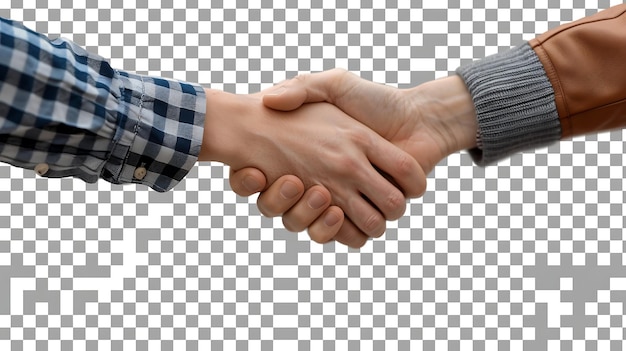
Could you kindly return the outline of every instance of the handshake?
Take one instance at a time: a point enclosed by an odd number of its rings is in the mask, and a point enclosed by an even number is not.
[[[364,80],[344,70],[335,70],[299,76],[256,94],[238,95],[207,89],[207,110],[200,161],[219,161],[231,166],[230,185],[238,195],[248,196],[259,191],[258,207],[265,216],[282,216],[285,228],[295,232],[307,229],[312,240],[322,244],[334,240],[354,248],[363,246],[369,238],[382,236],[386,227],[386,220],[396,220],[405,213],[406,199],[422,196],[426,188],[426,176],[441,160],[453,153],[476,146],[477,121],[471,96],[461,78],[453,76],[429,82],[410,89],[402,90]]]
[[[6,79],[0,79],[0,93],[1,161],[28,168],[48,177],[76,176],[92,183],[100,178],[116,183],[142,183],[164,192],[179,182],[196,160],[217,161],[231,165],[230,187],[243,197],[261,191],[257,205],[266,216],[282,216],[285,227],[293,232],[307,229],[313,241],[323,243],[334,240],[352,247],[361,247],[368,238],[383,235],[386,221],[398,219],[405,211],[406,199],[421,196],[426,188],[426,175],[446,156],[466,148],[477,163],[484,165],[521,150],[543,146],[565,138],[626,127],[626,46],[615,44],[626,42],[626,3],[575,22],[557,27],[519,46],[458,68],[458,74],[403,90],[366,81],[346,71],[334,70],[297,77],[254,95],[235,95],[186,83],[134,75],[113,69],[106,60],[60,38],[55,43],[15,22],[0,18],[0,31],[7,39],[1,41]]]

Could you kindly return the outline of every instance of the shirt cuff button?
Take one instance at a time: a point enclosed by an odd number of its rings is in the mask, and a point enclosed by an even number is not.
[[[147,172],[146,168],[142,167],[139,167],[135,169],[134,174],[134,178],[138,180],[141,180],[146,176]]]
[[[38,175],[42,176],[46,174],[49,170],[49,165],[46,163],[40,163],[35,166],[34,170]]]

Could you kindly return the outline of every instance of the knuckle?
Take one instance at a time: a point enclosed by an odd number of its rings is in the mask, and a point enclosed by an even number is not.
[[[414,164],[415,160],[410,156],[406,154],[400,154],[397,159],[395,163],[395,168],[398,175],[402,177],[409,177],[414,175]]]
[[[405,198],[400,194],[396,192],[389,195],[386,199],[386,203],[387,209],[389,214],[387,219],[392,220],[398,219],[404,214],[406,207],[406,203]]]
[[[305,83],[308,79],[308,74],[299,74],[294,77],[293,80],[300,83]]]
[[[350,80],[357,76],[345,69],[340,68],[336,68],[330,71],[330,77],[329,81],[332,88],[329,91],[329,103],[339,103],[341,99],[345,96],[347,91],[351,89]]]
[[[364,229],[367,234],[372,237],[380,237],[384,233],[385,229],[385,221],[381,215],[376,212],[368,217],[364,223]]]
[[[335,68],[331,70],[330,71],[331,77],[335,79],[341,79],[346,77],[344,76],[351,74],[349,71],[343,68]]]
[[[355,159],[351,157],[347,156],[343,156],[338,159],[338,164],[339,162],[340,167],[338,168],[340,175],[348,177],[349,176],[354,175],[356,171],[358,171],[361,167],[361,163]]]
[[[349,130],[346,137],[351,141],[362,147],[370,148],[375,145],[374,139],[373,135],[370,130],[363,126],[354,127]]]

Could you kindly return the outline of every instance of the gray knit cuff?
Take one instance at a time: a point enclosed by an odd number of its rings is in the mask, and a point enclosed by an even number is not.
[[[528,43],[510,50],[488,57],[457,69],[457,73],[464,81],[473,99],[477,115],[479,132],[482,148],[475,148],[469,151],[475,163],[482,166],[498,161],[520,151],[544,146],[559,140],[561,135],[561,127],[556,107],[553,88],[538,57]]]

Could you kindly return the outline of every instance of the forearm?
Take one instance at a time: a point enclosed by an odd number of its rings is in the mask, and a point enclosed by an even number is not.
[[[24,168],[37,168],[40,174],[49,177],[75,176],[91,183],[102,177],[114,183],[143,183],[159,191],[168,190],[180,180],[195,163],[202,139],[205,104],[204,91],[199,86],[167,80],[135,75],[114,70],[104,58],[87,52],[70,41],[59,39],[53,41],[12,21],[0,19],[0,69],[2,94],[0,101],[0,160]]]

